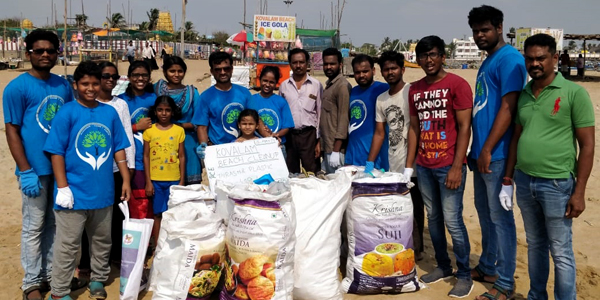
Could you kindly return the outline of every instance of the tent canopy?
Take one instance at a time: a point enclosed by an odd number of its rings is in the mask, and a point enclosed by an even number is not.
[[[337,34],[337,30],[323,30],[311,29],[297,28],[296,30],[296,34],[302,36],[326,37],[333,37]]]

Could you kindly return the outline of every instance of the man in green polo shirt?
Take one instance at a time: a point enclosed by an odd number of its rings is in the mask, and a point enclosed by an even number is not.
[[[529,299],[548,299],[547,284],[549,273],[549,251],[552,256],[555,267],[555,282],[554,295],[555,299],[576,299],[576,272],[572,241],[572,219],[578,217],[585,208],[584,192],[593,165],[595,124],[594,109],[588,93],[580,86],[570,81],[565,80],[561,73],[554,73],[554,67],[558,61],[555,38],[545,34],[537,34],[528,38],[524,43],[526,68],[532,79],[526,86],[518,100],[515,132],[511,144],[506,174],[507,185],[503,185],[500,200],[512,204],[512,187],[511,180],[514,170],[514,182],[517,187],[516,196],[523,218],[527,241],[530,283]],[[579,147],[579,154],[577,157],[577,143]]]

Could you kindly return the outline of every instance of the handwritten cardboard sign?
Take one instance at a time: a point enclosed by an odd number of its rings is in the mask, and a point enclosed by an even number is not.
[[[262,138],[239,143],[235,142],[226,144],[210,146],[206,149],[205,165],[210,186],[213,191],[217,180],[233,183],[237,183],[250,182],[266,174],[270,174],[276,180],[288,178],[289,173],[281,150],[276,139],[272,138]]]

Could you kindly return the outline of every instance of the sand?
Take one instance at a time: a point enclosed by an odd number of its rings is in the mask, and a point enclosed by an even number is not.
[[[0,163],[3,167],[0,172],[0,215],[0,269],[0,295],[4,295],[1,299],[21,299],[21,282],[23,274],[20,263],[21,199],[14,173],[14,163],[7,146],[5,138],[0,138]],[[598,243],[600,235],[600,184],[596,181],[600,176],[600,168],[596,167],[592,172],[586,192],[586,210],[573,223],[573,243],[577,266],[577,282],[578,298],[584,300],[600,299],[600,248]],[[469,235],[472,249],[470,262],[472,267],[476,266],[481,250],[481,234],[476,211],[474,206],[472,178],[469,172],[464,198],[464,218]],[[529,280],[527,268],[527,251],[522,217],[519,209],[516,205],[514,210],[517,228],[517,269],[515,274],[517,299],[525,299],[529,288]],[[451,299],[446,296],[456,280],[436,283],[417,293],[390,296],[386,295],[368,296],[346,295],[344,299],[363,299],[367,300],[384,299]],[[208,61],[188,60],[188,72],[184,82],[187,84],[193,83],[201,92],[210,86],[210,79],[204,79],[209,72]],[[578,82],[590,92],[595,109],[596,118],[600,120],[600,73],[589,72],[589,75],[596,76],[594,81]],[[423,274],[433,269],[435,262],[429,234],[426,226],[425,233],[425,258],[417,263],[419,273]],[[119,283],[119,271],[114,267],[107,288],[109,299],[118,299]],[[0,94],[12,79],[18,76],[20,71],[0,71]],[[448,70],[466,79],[474,87],[477,70]],[[406,69],[405,81],[413,81],[423,77],[423,72],[419,69]],[[475,283],[473,291],[467,299],[471,299],[487,290],[491,285]],[[82,289],[71,294],[76,299],[88,299],[88,293]],[[554,275],[551,271],[548,290],[552,300]],[[125,74],[129,63],[121,63],[119,67],[121,74]],[[153,81],[162,78],[162,72],[154,71],[152,75]],[[58,74],[64,74],[64,68],[56,66],[52,71]],[[151,293],[142,293],[139,299],[151,299]],[[600,153],[597,146],[594,162],[598,164]],[[448,250],[453,258],[452,247],[449,243]],[[5,132],[4,123],[0,123],[0,130]],[[318,79],[325,83],[326,78],[319,75]],[[68,67],[68,71],[71,75],[75,67]],[[376,80],[383,81],[378,71]],[[597,141],[600,128],[596,128]],[[350,83],[355,84],[354,79],[349,79]]]

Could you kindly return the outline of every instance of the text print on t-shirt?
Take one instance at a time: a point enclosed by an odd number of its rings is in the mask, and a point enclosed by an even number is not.
[[[420,140],[421,146],[418,154],[428,159],[441,158],[447,156],[448,143],[446,134],[447,114],[449,102],[447,97],[449,96],[449,88],[418,92],[414,94],[413,98],[420,122]]]

